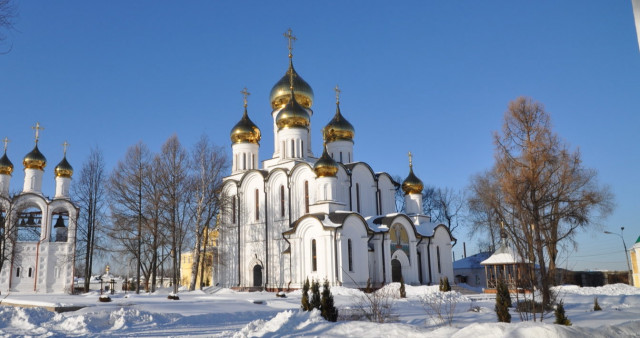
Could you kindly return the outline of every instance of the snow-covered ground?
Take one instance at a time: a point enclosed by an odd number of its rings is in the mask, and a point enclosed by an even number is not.
[[[406,287],[407,299],[393,299],[392,323],[378,324],[360,320],[341,320],[335,323],[326,322],[317,311],[303,312],[299,310],[301,291],[288,293],[286,298],[278,298],[274,293],[260,292],[237,292],[227,289],[209,289],[211,293],[200,291],[179,293],[180,300],[167,300],[168,290],[163,290],[151,295],[118,293],[111,296],[113,302],[107,303],[98,302],[98,294],[94,292],[82,295],[2,294],[0,300],[4,303],[54,307],[67,306],[86,306],[78,311],[55,313],[39,307],[0,307],[0,336],[26,335],[35,336],[147,336],[294,337],[302,336],[343,337],[424,337],[542,337],[640,337],[640,289],[621,284],[594,288],[582,288],[574,286],[557,287],[558,294],[564,301],[567,316],[574,324],[570,327],[555,325],[552,312],[543,322],[521,322],[518,314],[512,308],[512,324],[497,323],[493,309],[494,303],[490,296],[454,294],[456,305],[451,326],[428,313],[420,299],[433,299],[438,292],[438,286]],[[364,295],[358,290],[336,287],[331,289],[337,306],[343,314],[356,313],[355,309]],[[593,311],[594,296],[598,298],[602,311]],[[397,294],[398,283],[387,286],[392,294]]]

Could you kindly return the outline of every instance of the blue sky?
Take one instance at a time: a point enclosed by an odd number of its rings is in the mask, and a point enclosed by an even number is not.
[[[313,150],[321,153],[321,130],[335,112],[334,85],[342,87],[341,112],[356,128],[354,159],[370,163],[375,170],[405,177],[408,171],[406,152],[413,151],[415,172],[426,184],[463,190],[471,176],[489,168],[493,162],[492,132],[500,129],[508,102],[523,94],[543,103],[550,114],[555,131],[573,147],[581,150],[585,166],[599,170],[599,181],[610,186],[616,197],[616,210],[605,222],[578,236],[580,246],[560,265],[576,269],[626,269],[620,237],[602,234],[603,229],[618,231],[623,225],[626,243],[631,246],[639,236],[640,178],[640,57],[630,1],[587,1],[554,2],[474,1],[332,1],[322,2],[106,1],[19,1],[16,27],[0,50],[11,52],[0,56],[0,138],[11,138],[8,153],[16,168],[11,188],[22,189],[22,157],[33,148],[33,126],[37,120],[44,126],[39,147],[50,162],[45,171],[45,194],[53,194],[53,169],[62,157],[62,142],[69,141],[68,160],[78,171],[92,146],[102,147],[109,170],[125,154],[127,147],[141,140],[155,151],[174,132],[188,148],[204,133],[230,151],[229,131],[242,115],[242,87],[249,89],[249,116],[263,131],[260,160],[270,158],[274,149],[268,94],[273,84],[284,74],[287,66],[287,41],[282,35],[290,26],[298,39],[294,46],[294,67],[315,91],[312,124]],[[454,252],[460,259],[464,240],[468,254],[475,253],[473,241],[461,228]]]

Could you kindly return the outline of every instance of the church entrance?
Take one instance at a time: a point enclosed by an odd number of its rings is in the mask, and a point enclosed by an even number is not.
[[[262,266],[258,265],[255,265],[253,268],[253,286],[256,287],[261,287],[262,285]]]
[[[392,274],[392,282],[400,282],[402,278],[402,266],[399,260],[394,258],[391,262]]]

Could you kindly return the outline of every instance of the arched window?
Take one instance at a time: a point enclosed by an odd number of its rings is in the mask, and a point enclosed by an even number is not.
[[[351,239],[348,239],[347,244],[348,248],[348,271],[352,272],[353,270],[353,265],[352,263],[353,259],[352,254],[352,243]]]
[[[304,157],[304,141],[301,141],[301,142],[300,156],[298,157]]]
[[[280,211],[281,217],[284,217],[285,215],[285,192],[284,187],[282,184],[280,187]]]
[[[356,205],[357,209],[356,209],[359,214],[361,212],[360,203],[360,190],[359,185],[360,184],[356,183]]]
[[[316,245],[316,241],[314,238],[311,242],[311,246],[312,264],[312,271],[317,271],[317,258]]]
[[[437,260],[438,272],[440,275],[441,271],[441,264],[440,253],[439,246],[436,247],[437,251]]]
[[[259,203],[259,189],[255,189],[255,220],[258,221],[259,219],[259,210],[260,212]]]
[[[20,277],[20,267],[17,267],[16,270],[16,277]]]
[[[247,158],[246,153],[243,153],[243,157],[242,155],[243,160],[242,169],[245,170],[247,169]]]
[[[292,158],[296,157],[295,152],[295,142],[292,138],[291,143],[291,156]]]
[[[351,163],[351,154],[349,151],[348,156],[348,163]]]
[[[64,211],[54,212],[53,211],[51,220],[55,224],[51,227],[50,240],[52,242],[65,242],[67,241],[69,218],[68,212]]]
[[[309,213],[309,186],[308,181],[305,181],[304,184],[304,191],[305,209],[305,213]]]
[[[236,205],[236,201],[237,197],[234,195],[232,198],[232,224],[235,224],[236,222],[236,210],[237,206]]]
[[[338,161],[342,163],[343,161],[343,153],[342,152],[338,153],[340,154],[340,161]]]
[[[31,278],[32,276],[32,269],[33,268],[29,267],[28,272],[28,277]]]
[[[38,242],[41,236],[42,214],[39,208],[35,207],[30,207],[18,213],[18,227],[17,240],[20,242]]]

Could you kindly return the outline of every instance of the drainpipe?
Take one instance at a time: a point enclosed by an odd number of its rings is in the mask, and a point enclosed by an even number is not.
[[[416,245],[416,251],[418,255],[419,281],[421,285],[423,283],[422,268],[422,256],[419,252],[419,246],[423,240],[425,238],[421,236],[419,240]]]
[[[383,231],[382,236],[382,258],[381,263],[382,261],[383,278],[382,281],[382,285],[386,284],[386,273],[385,254],[385,249],[384,251],[385,245],[384,240],[385,234]]]
[[[269,274],[269,249],[268,226],[268,219],[267,188],[266,190],[267,186],[265,183],[264,191],[265,199],[264,197],[265,213],[265,249],[266,253],[265,260],[265,291],[267,291],[268,282]]]
[[[427,246],[428,265],[429,277],[429,285],[431,285],[433,281],[432,280],[432,273],[431,262],[430,249],[431,241],[431,237],[429,237],[429,240]]]
[[[335,275],[337,284],[335,285],[343,285],[338,277],[339,270],[338,267],[338,258],[337,251],[338,253],[337,246],[337,228],[334,228],[334,255],[335,271]]]
[[[241,213],[240,214],[241,204],[240,192],[239,189],[240,185],[238,183],[237,189],[237,193],[235,198],[237,199],[237,211],[236,209],[237,217],[236,216],[237,224],[237,239],[238,267],[237,265],[238,273],[238,281],[237,286],[240,287],[241,283],[241,248],[240,239],[241,241],[240,231],[240,227],[241,221],[240,217]]]

